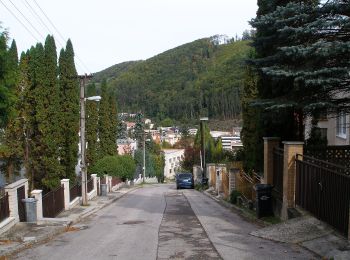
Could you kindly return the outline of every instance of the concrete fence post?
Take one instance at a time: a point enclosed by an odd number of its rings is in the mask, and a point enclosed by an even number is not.
[[[65,210],[69,210],[70,208],[70,188],[69,181],[71,180],[67,179],[62,179],[61,181],[61,185],[65,186],[64,187],[64,208]]]
[[[97,174],[91,174],[91,178],[93,179],[93,191],[94,189],[97,193]]]
[[[260,181],[264,184],[269,184],[273,185],[273,149],[278,147],[280,143],[280,138],[278,137],[264,137],[264,178]]]
[[[34,190],[31,192],[31,196],[35,198],[37,201],[36,207],[37,213],[37,219],[40,220],[43,218],[42,195],[42,190]]]
[[[281,216],[282,220],[286,220],[289,218],[288,213],[288,209],[295,207],[295,189],[296,167],[296,163],[295,161],[297,153],[303,155],[303,148],[304,142],[283,142],[284,146],[283,179],[283,200]]]
[[[13,217],[15,220],[15,222],[19,222],[18,200],[17,193],[17,189],[23,186],[25,186],[25,198],[28,198],[28,179],[22,179],[18,181],[17,181],[6,186],[5,187],[5,192],[7,192],[9,197],[9,203],[10,217]]]
[[[16,220],[14,221],[19,222],[18,204],[17,189],[18,188],[6,188],[5,186],[5,192],[9,193],[8,194],[9,206],[10,213],[10,217],[16,218],[14,219]]]
[[[216,185],[216,169],[215,171],[216,167],[215,164],[209,163],[207,163],[207,168],[206,172],[208,177],[208,183],[209,187],[214,187],[215,189]]]

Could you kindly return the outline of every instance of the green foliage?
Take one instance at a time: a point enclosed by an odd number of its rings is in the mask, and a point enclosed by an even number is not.
[[[117,156],[106,156],[96,162],[96,164],[92,167],[91,172],[95,173],[99,176],[101,177],[106,174],[110,176],[115,176],[119,177],[124,180],[133,178],[136,167],[134,160],[131,156],[127,155],[119,155]]]
[[[144,136],[144,127],[145,129],[144,122],[144,118],[143,114],[139,112],[139,113],[136,114],[135,124],[134,131],[134,137],[137,141],[138,146],[139,148],[143,148]]]
[[[230,195],[230,203],[235,204],[237,204],[237,198],[242,195],[240,194],[241,193],[235,190],[233,190]]]
[[[74,60],[74,52],[72,43],[69,39],[66,45],[66,49],[61,50],[58,63],[60,96],[59,124],[61,128],[60,134],[62,135],[62,140],[60,146],[60,161],[64,171],[64,177],[70,179],[73,183],[76,179],[75,168],[77,161],[78,148],[77,144],[79,140],[77,133],[79,129],[79,85]]]
[[[211,162],[214,160],[215,146],[215,142],[213,137],[211,136],[209,126],[208,128],[207,124],[204,124],[203,130],[204,134],[204,144],[205,150],[206,162]],[[194,147],[199,151],[201,150],[201,131],[198,131],[195,137],[194,143]],[[199,152],[198,155],[196,156],[199,156]]]
[[[119,120],[117,124],[117,139],[126,139],[128,137],[127,126],[125,122],[120,119]]]
[[[173,120],[168,117],[166,118],[163,120],[162,120],[160,124],[161,124],[161,126],[165,127],[169,127],[173,126],[174,123]]]
[[[86,139],[87,143],[86,156],[86,162],[88,166],[91,166],[95,164],[99,157],[98,156],[98,146],[99,144],[97,140],[98,140],[98,103],[94,101],[91,101],[87,100],[86,103]],[[95,84],[90,84],[87,92],[88,96],[95,96],[96,94],[96,88]],[[90,173],[90,167],[88,167],[88,173]]]
[[[168,117],[174,120],[189,121],[197,120],[203,113],[213,118],[221,118],[226,119],[240,116],[240,95],[242,88],[241,74],[243,73],[242,64],[250,47],[247,41],[239,41],[234,43],[218,44],[217,35],[213,37],[202,39],[186,44],[165,52],[147,60],[138,62],[128,68],[123,72],[111,76],[107,86],[117,94],[118,103],[120,111],[142,111],[151,118],[155,118],[160,122]],[[98,72],[96,78],[100,77]]]
[[[7,45],[7,40],[8,40],[6,31],[2,32],[0,30],[0,128],[6,127],[7,123],[14,115],[13,107],[15,102],[15,90],[17,78],[17,70],[18,62],[17,51],[15,42],[14,41],[9,49]]]
[[[117,153],[116,140],[117,136],[116,132],[117,126],[117,115],[115,106],[115,99],[111,99],[109,94],[107,90],[107,84],[104,80],[101,87],[101,99],[99,109],[99,138],[100,142],[99,143],[99,157],[102,158],[108,155],[114,155]]]

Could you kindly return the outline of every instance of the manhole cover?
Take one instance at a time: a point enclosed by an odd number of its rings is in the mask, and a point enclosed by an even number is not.
[[[132,221],[128,221],[121,223],[127,225],[132,225],[144,223],[146,221],[136,220],[130,220]]]

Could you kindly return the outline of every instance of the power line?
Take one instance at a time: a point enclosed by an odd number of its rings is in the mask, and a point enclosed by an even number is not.
[[[45,17],[48,21],[58,34],[61,38],[63,41],[64,42],[66,41],[64,37],[62,35],[58,29],[51,20],[48,16],[40,6],[37,2],[38,1],[34,0],[34,2],[41,12]],[[82,66],[86,68],[85,69],[89,72],[92,72],[89,69],[79,57],[80,56],[76,55],[77,60],[79,60]]]
[[[29,24],[44,40],[45,38],[33,25],[27,18],[16,6],[11,0],[9,0],[10,2],[15,8],[22,16]]]
[[[49,33],[53,35],[53,33],[52,31],[46,24],[40,16],[36,11],[30,4],[27,0],[22,0],[25,5],[26,5],[27,9],[31,12],[33,16],[35,16],[37,21],[38,21],[46,28]],[[56,39],[57,42],[61,48],[64,48],[64,44],[59,40],[61,39]]]
[[[24,3],[27,8],[36,19],[40,23],[50,32],[51,32],[50,28],[49,28],[37,13],[30,4],[27,0],[22,0],[23,4]]]
[[[0,2],[12,15],[29,33],[36,41],[40,42],[40,41],[27,27],[12,11],[1,1],[3,0],[0,0]]]

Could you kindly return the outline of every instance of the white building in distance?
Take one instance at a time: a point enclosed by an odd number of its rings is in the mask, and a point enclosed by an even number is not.
[[[182,162],[184,158],[184,149],[165,149],[161,151],[163,151],[165,159],[164,174],[165,178],[172,179],[174,179],[175,175],[175,174],[180,168],[181,167],[180,164]]]

